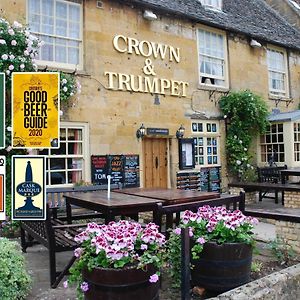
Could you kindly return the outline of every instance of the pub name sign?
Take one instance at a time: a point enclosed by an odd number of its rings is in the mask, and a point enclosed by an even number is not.
[[[121,35],[116,35],[113,39],[113,46],[115,50],[121,53],[135,54],[136,55],[145,57],[144,65],[142,67],[143,75],[136,75],[106,71],[104,74],[107,78],[108,82],[107,89],[112,90],[159,94],[164,95],[169,94],[173,96],[186,97],[187,88],[189,84],[186,82],[178,80],[168,79],[158,77],[153,63],[153,59],[167,60],[170,62],[180,63],[180,48],[174,48],[173,46],[147,41],[146,40],[140,41],[134,38],[128,37]]]

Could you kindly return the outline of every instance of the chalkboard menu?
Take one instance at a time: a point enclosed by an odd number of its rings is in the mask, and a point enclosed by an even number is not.
[[[108,163],[108,161],[107,156],[103,156],[95,155],[96,156],[91,156],[91,179],[92,183],[99,185],[102,185],[107,184]]]
[[[177,188],[179,189],[198,190],[210,192],[212,191],[216,192],[220,192],[221,188],[220,187],[221,180],[220,179],[220,167],[206,167],[201,168],[199,172],[181,172],[177,173]]]
[[[209,178],[210,180],[209,173],[209,168],[201,168],[200,173],[200,187],[201,191],[209,191]]]
[[[125,155],[124,170],[124,186],[125,188],[130,187],[138,187],[140,186],[139,167],[139,156],[137,155]]]
[[[109,155],[108,157],[109,163],[109,167],[108,174],[111,175],[111,184],[122,184],[123,186],[124,180],[124,156],[122,155]]]
[[[102,185],[107,185],[107,175],[111,175],[111,184],[115,184],[120,185],[120,184],[124,187],[140,187],[139,162],[139,155],[133,154],[129,155],[95,155],[91,156],[91,178],[93,184]]]

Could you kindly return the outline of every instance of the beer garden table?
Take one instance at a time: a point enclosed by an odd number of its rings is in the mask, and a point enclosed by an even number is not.
[[[115,216],[120,215],[138,214],[139,212],[152,211],[154,213],[157,206],[156,204],[161,202],[166,205],[170,205],[192,201],[198,201],[218,198],[220,194],[216,192],[204,192],[187,190],[169,189],[162,189],[132,188],[128,189],[116,190],[110,193],[110,200],[107,196],[107,191],[102,191],[78,193],[68,195],[64,195],[66,202],[67,223],[72,223],[72,204],[80,207],[97,211],[103,213],[105,218],[106,223],[114,219]]]

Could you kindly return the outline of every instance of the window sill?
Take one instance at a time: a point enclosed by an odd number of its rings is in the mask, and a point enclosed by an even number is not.
[[[268,98],[271,100],[277,100],[288,101],[292,101],[293,99],[293,98],[285,96],[279,96],[271,94],[268,94]]]
[[[229,92],[229,87],[224,87],[209,85],[198,84],[198,89],[201,90],[213,91],[222,92]]]
[[[72,69],[64,68],[57,66],[58,67],[44,65],[40,64],[38,66],[39,71],[42,70],[46,70],[44,69],[51,71],[61,71],[65,73],[72,74],[85,77],[89,77],[92,75],[90,74],[84,70],[80,69],[79,70],[75,69],[76,70]]]

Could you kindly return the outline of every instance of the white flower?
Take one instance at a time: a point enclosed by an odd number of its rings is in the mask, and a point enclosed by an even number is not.
[[[11,27],[9,30],[8,28],[8,32],[10,35],[14,35],[15,33],[13,29]]]
[[[7,60],[8,59],[8,55],[6,54],[4,54],[1,56],[2,60]]]
[[[0,39],[0,44],[5,45],[6,43],[7,42],[3,39]]]
[[[62,84],[66,84],[67,82],[68,81],[64,78],[63,80],[62,78]]]
[[[24,69],[25,67],[26,66],[22,63],[20,66],[20,69]]]
[[[15,59],[15,57],[12,53],[9,57],[11,60]]]
[[[63,87],[63,91],[66,92],[68,91],[68,89],[65,85],[65,87]]]
[[[228,118],[227,117],[227,115],[224,115],[224,119]]]
[[[12,150],[12,146],[10,144],[5,150],[8,152],[10,152]]]
[[[12,46],[16,46],[17,45],[17,41],[16,40],[12,40],[11,43]]]
[[[236,163],[237,165],[241,165],[241,161],[239,160],[237,160]]]
[[[244,151],[247,151],[247,148],[245,146]]]
[[[34,52],[33,54],[32,52],[30,55],[31,58],[34,58],[35,56]]]
[[[32,65],[34,70],[37,71],[38,67],[36,64],[34,64]]]
[[[13,65],[9,65],[8,69],[11,71],[14,70],[14,66]]]
[[[234,138],[237,139],[237,137],[238,136],[234,135]]]
[[[16,28],[22,28],[23,27],[22,24],[18,23],[20,22],[14,21],[13,23],[13,27]]]
[[[63,111],[61,109],[59,113],[60,113],[60,116],[63,116]]]
[[[29,56],[29,51],[28,50],[24,50],[24,54],[25,56]]]
[[[9,125],[6,129],[6,130],[11,132],[12,131],[12,127],[10,126]]]
[[[252,166],[249,164],[247,164],[247,167],[250,168]]]
[[[70,96],[73,96],[75,94],[72,92],[71,91]]]
[[[25,30],[24,33],[26,37],[29,37],[30,33],[28,30]]]
[[[242,144],[242,140],[239,140],[239,143]]]
[[[8,69],[6,72],[7,75],[10,75],[10,71]]]

